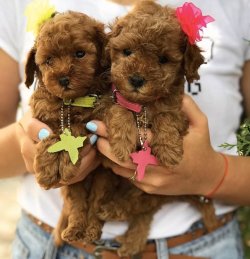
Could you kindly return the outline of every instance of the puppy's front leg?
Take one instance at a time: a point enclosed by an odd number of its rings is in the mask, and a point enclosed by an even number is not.
[[[129,155],[136,149],[136,135],[137,137],[136,125],[133,113],[123,108],[118,105],[113,105],[109,111],[105,119],[105,123],[107,127],[109,138],[110,143],[113,154],[121,161],[125,161],[129,159]]]
[[[34,166],[35,174],[37,181],[39,185],[46,189],[48,189],[56,185],[60,181],[59,166],[60,157],[60,153],[49,153],[48,150],[49,147],[54,144],[58,141],[58,137],[54,134],[52,134],[52,135],[38,143],[37,146],[37,152],[35,157]]]
[[[187,124],[184,117],[174,114],[170,114],[164,113],[166,114],[160,114],[154,118],[151,129],[153,134],[153,138],[150,144],[152,149],[153,154],[156,156],[161,164],[166,166],[170,166],[178,164],[181,161],[183,153],[183,137],[187,130]]]
[[[81,158],[80,154],[79,154],[79,158],[75,165],[71,162],[69,155],[67,152],[63,151],[60,158],[60,163],[59,167],[60,177],[62,180],[62,181],[66,182],[70,181],[73,177],[77,175],[77,173],[79,173],[78,169],[79,169],[82,157]],[[79,151],[80,153],[81,149],[79,149]]]

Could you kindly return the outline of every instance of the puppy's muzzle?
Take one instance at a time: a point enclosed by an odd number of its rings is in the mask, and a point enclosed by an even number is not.
[[[130,77],[129,76],[129,81],[132,86],[136,89],[142,87],[146,81],[144,78],[138,75],[134,75]]]
[[[63,77],[59,78],[59,84],[63,87],[65,88],[69,85],[70,81],[68,77]]]

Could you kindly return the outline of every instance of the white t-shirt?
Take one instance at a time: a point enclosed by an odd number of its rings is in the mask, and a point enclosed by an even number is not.
[[[200,0],[193,0],[194,4],[201,8],[204,15],[210,15],[215,18],[215,22],[209,24],[204,31],[204,39],[198,44],[203,48],[207,63],[201,66],[200,71],[201,79],[193,84],[185,86],[186,92],[190,94],[208,117],[212,144],[215,149],[222,151],[217,147],[224,142],[235,143],[236,139],[235,132],[238,127],[242,110],[241,103],[242,99],[239,87],[239,80],[242,74],[242,68],[245,61],[250,59],[250,44],[243,39],[250,39],[250,2],[246,0],[229,1],[225,0],[208,1]],[[4,49],[7,53],[20,63],[20,75],[24,78],[24,64],[27,54],[33,43],[33,34],[25,32],[25,22],[23,18],[25,6],[30,0],[12,0],[6,1],[0,0],[0,48]],[[30,173],[23,177],[22,186],[19,195],[20,205],[27,211],[52,226],[56,225],[61,210],[62,202],[59,189],[45,191],[38,186]],[[198,211],[188,203],[177,202],[171,204],[167,204],[155,214],[150,231],[149,238],[156,238],[167,237],[179,234],[187,230],[191,224],[200,218]],[[129,10],[130,6],[122,6],[106,0],[52,0],[59,12],[70,9],[83,12],[107,24],[111,22],[116,17],[124,14]],[[104,225],[103,232],[103,238],[111,238],[124,232],[127,227],[126,223],[114,222],[109,222]],[[28,100],[31,92],[21,83],[20,89],[23,111],[27,110]],[[216,203],[216,213],[221,214],[234,209],[234,207]],[[186,1],[159,0],[161,4],[169,4],[173,6],[181,6]],[[235,150],[231,150],[230,154],[236,154]]]

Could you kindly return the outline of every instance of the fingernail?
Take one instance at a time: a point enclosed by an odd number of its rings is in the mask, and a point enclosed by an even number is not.
[[[94,134],[94,136],[93,134],[90,138],[90,144],[93,145],[95,144],[98,138],[98,136]]]
[[[50,133],[47,129],[43,128],[39,131],[38,136],[39,140],[42,140],[46,138],[50,135]]]
[[[97,128],[97,125],[94,123],[90,121],[90,123],[89,121],[86,125],[86,128],[92,132],[96,132]]]

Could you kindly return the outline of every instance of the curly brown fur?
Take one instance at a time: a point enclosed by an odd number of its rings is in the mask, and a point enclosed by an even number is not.
[[[161,6],[151,1],[142,1],[135,6],[134,10],[124,17],[120,18],[113,24],[107,49],[110,55],[111,63],[111,79],[119,92],[128,100],[146,106],[148,123],[154,136],[150,144],[153,153],[158,159],[161,164],[167,167],[173,167],[181,161],[183,154],[183,137],[187,134],[188,122],[184,114],[181,110],[185,79],[189,82],[199,78],[198,69],[203,62],[203,58],[198,47],[194,45],[190,45],[186,36],[182,30],[173,9]],[[212,203],[202,205],[197,197],[190,196],[176,197],[170,197],[146,194],[135,187],[131,183],[122,181],[112,199],[100,207],[99,216],[102,220],[128,220],[129,224],[128,231],[116,240],[122,243],[118,251],[121,256],[136,254],[142,251],[146,242],[152,218],[155,212],[160,209],[162,205],[168,202],[179,200],[189,201],[199,209],[204,217],[205,223],[209,230],[213,229],[217,224]],[[103,120],[107,126],[107,130],[112,151],[120,161],[128,161],[130,154],[140,148],[138,132],[134,113],[117,104],[107,108],[107,103],[103,102],[102,106],[98,107],[97,118],[104,109]],[[112,168],[112,162],[106,160],[105,165]],[[126,188],[121,187],[125,184]]]
[[[53,153],[48,153],[48,148],[53,144],[59,141],[59,136],[62,132],[60,127],[61,121],[61,108],[64,100],[70,100],[91,94],[102,94],[106,92],[108,85],[104,79],[103,55],[103,51],[106,40],[103,24],[81,13],[69,11],[69,12],[58,14],[44,23],[41,27],[34,46],[29,54],[26,66],[26,85],[29,87],[33,82],[36,75],[38,82],[38,87],[32,96],[30,103],[34,117],[45,123],[52,129],[53,133],[47,138],[37,144],[37,152],[34,163],[36,180],[43,188],[48,189],[57,185],[61,180],[66,182],[76,175],[82,158],[82,148],[78,148],[79,154],[78,161],[74,165],[70,160],[68,152],[64,151]],[[57,245],[62,244],[61,235],[63,229],[62,238],[66,241],[70,242],[83,239],[94,234],[85,232],[85,229],[94,225],[99,236],[103,222],[95,218],[97,217],[88,218],[87,213],[89,209],[89,205],[87,201],[95,172],[82,182],[67,186],[61,188],[64,201],[64,207],[55,233],[55,237]],[[71,105],[70,112],[70,128],[72,135],[76,137],[87,135],[84,124],[92,118],[92,108],[84,108]],[[63,114],[64,128],[68,127],[68,108],[65,106]],[[83,145],[85,146],[89,144],[88,139]],[[95,173],[103,169],[98,168]],[[98,220],[99,225],[95,224]]]

